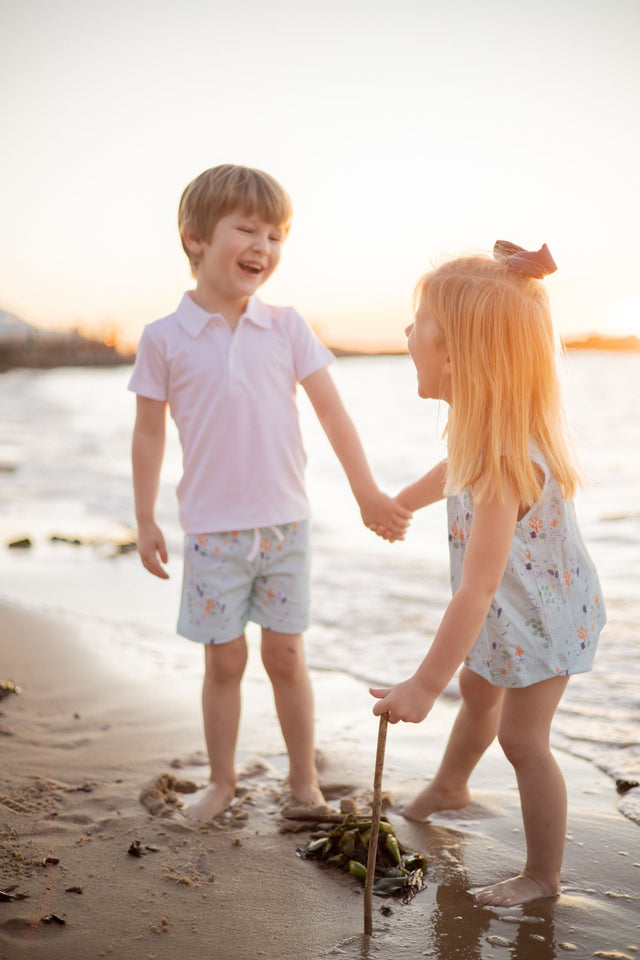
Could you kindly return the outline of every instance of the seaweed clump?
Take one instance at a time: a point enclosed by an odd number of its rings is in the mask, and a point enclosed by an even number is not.
[[[424,886],[424,873],[427,867],[427,861],[420,853],[408,851],[398,840],[392,825],[387,820],[381,819],[375,865],[373,892],[380,896],[396,896],[408,903]],[[304,847],[297,850],[298,855],[305,859],[316,859],[347,872],[363,883],[366,878],[369,847],[371,835],[371,819],[364,819],[349,815],[344,822],[327,833],[315,837]]]

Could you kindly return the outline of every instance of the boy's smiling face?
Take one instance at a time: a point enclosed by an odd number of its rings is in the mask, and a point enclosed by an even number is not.
[[[188,235],[184,238],[190,252],[198,258],[196,300],[204,309],[222,313],[228,320],[236,319],[245,309],[247,301],[272,274],[279,263],[282,244],[286,235],[285,227],[267,223],[257,214],[248,214],[239,209],[219,219],[214,228],[213,234],[208,242]]]

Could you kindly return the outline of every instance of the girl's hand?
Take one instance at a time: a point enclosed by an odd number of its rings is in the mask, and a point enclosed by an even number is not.
[[[412,517],[412,512],[401,505],[395,500],[379,491],[373,495],[360,501],[361,516],[365,525],[383,538],[392,542],[398,539],[402,540]]]
[[[379,537],[391,543],[395,542],[397,539],[401,539],[394,535],[386,526],[371,524],[367,527]]]
[[[396,723],[400,721],[416,723],[422,722],[430,711],[436,699],[436,695],[427,690],[414,676],[409,679],[398,684],[392,688],[370,688],[369,692],[379,700],[373,707],[373,714],[379,716],[385,713],[389,713],[389,723]]]

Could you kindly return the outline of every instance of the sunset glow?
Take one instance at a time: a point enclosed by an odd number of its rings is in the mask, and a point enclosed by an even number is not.
[[[0,306],[39,326],[118,330],[121,339],[136,341],[144,324],[173,310],[191,280],[175,227],[178,198],[185,184],[204,168],[226,161],[260,167],[277,176],[292,196],[295,215],[281,265],[263,292],[268,301],[294,305],[331,343],[402,344],[416,279],[439,257],[472,249],[490,249],[498,237],[536,248],[547,241],[560,270],[548,282],[558,326],[564,334],[638,332],[638,313],[628,307],[640,298],[636,250],[640,124],[638,119],[640,8],[635,0],[541,0],[536,9],[489,0],[437,5],[420,0],[311,4],[219,6],[193,0],[180,4],[100,5],[69,0],[57,4],[31,0],[4,7],[0,20],[5,49],[2,65],[3,154]]]

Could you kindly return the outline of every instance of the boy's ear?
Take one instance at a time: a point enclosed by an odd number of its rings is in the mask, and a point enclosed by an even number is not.
[[[184,245],[190,254],[197,256],[201,254],[204,245],[202,240],[193,234],[187,226],[183,230],[182,237]]]

